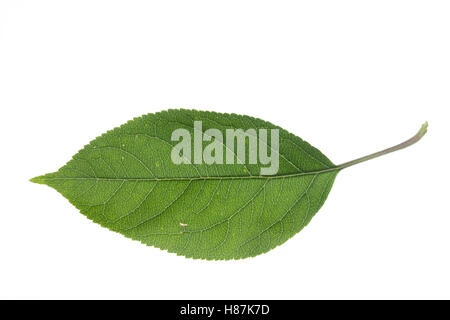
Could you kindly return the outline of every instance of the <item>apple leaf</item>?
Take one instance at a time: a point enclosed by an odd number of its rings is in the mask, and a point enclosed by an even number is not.
[[[93,140],[80,151],[65,165],[56,172],[33,178],[33,182],[47,185],[57,190],[87,217],[100,225],[146,244],[188,257],[203,259],[237,259],[255,256],[266,252],[285,242],[307,225],[326,200],[338,172],[347,167],[411,145],[417,141],[425,134],[427,125],[423,126],[417,135],[397,146],[336,166],[317,149],[294,135],[270,123],[248,116],[179,109],[144,115],[108,132]],[[201,121],[203,134],[209,129],[216,129],[226,137],[226,129],[256,129],[278,129],[279,141],[276,149],[272,141],[266,143],[265,148],[278,159],[278,171],[272,175],[262,175],[260,170],[268,165],[239,161],[237,151],[228,147],[223,138],[203,136],[203,142],[190,154],[183,154],[184,158],[198,159],[194,152],[201,152],[213,141],[219,143],[220,153],[236,155],[235,163],[206,163],[199,161],[174,164],[172,153],[179,141],[173,141],[173,131],[183,129],[193,137],[200,132],[195,131],[194,121]],[[250,158],[250,151],[246,151],[246,159]],[[249,137],[244,144],[249,147]]]

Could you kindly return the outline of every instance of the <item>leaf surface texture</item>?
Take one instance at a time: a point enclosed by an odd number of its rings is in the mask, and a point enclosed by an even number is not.
[[[87,145],[57,172],[34,178],[33,182],[45,184],[57,190],[87,217],[100,225],[146,244],[188,257],[204,259],[238,259],[262,254],[283,243],[306,226],[325,201],[339,170],[326,156],[303,140],[268,122],[246,116],[180,109],[145,115],[129,122],[100,136]],[[172,131],[182,127],[194,135],[194,121],[202,121],[203,131],[212,128],[221,130],[225,138],[225,129],[279,129],[279,169],[277,174],[272,176],[260,176],[260,164],[174,164],[171,159],[171,150],[178,141],[171,141]]]

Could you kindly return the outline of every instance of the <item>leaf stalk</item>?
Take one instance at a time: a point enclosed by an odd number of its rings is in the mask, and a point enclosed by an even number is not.
[[[417,134],[411,138],[399,144],[394,146],[372,154],[349,161],[335,167],[340,170],[354,165],[360,163],[382,156],[392,152],[394,152],[412,145],[419,141],[427,132],[428,122],[425,122],[421,127]]]

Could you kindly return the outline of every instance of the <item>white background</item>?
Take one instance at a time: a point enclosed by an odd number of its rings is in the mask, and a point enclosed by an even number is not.
[[[450,82],[450,1],[121,1],[0,1],[0,172],[0,298],[143,298],[156,299],[185,298],[286,299],[317,298],[450,298],[449,130]],[[56,170],[90,140],[110,129],[143,114],[178,107],[241,113],[266,119],[309,141],[337,164],[403,141],[414,134],[425,120],[430,122],[429,133],[416,146],[348,169],[340,173],[324,207],[303,231],[270,253],[239,261],[208,262],[183,258],[132,241],[90,222],[53,189],[28,182],[29,178]]]

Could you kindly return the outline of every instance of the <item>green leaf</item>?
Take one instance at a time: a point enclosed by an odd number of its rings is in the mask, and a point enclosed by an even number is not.
[[[303,140],[268,122],[246,116],[189,110],[170,110],[136,118],[106,133],[89,143],[64,166],[56,172],[33,178],[33,182],[47,185],[57,190],[88,218],[101,225],[143,243],[188,257],[206,259],[240,259],[265,253],[288,240],[305,226],[325,202],[337,174],[341,169],[408,146],[419,140],[426,133],[426,123],[416,136],[398,146],[337,166],[318,150]],[[179,142],[171,140],[173,131],[183,127],[194,137],[194,121],[202,121],[203,132],[209,129],[219,129],[225,137],[226,129],[279,129],[279,169],[275,175],[261,175],[262,164],[235,163],[231,164],[175,164],[171,158],[172,148]],[[276,150],[271,142],[267,142],[268,149],[275,155]],[[220,146],[224,154],[228,151],[224,140]],[[204,141],[203,148],[211,142]]]

